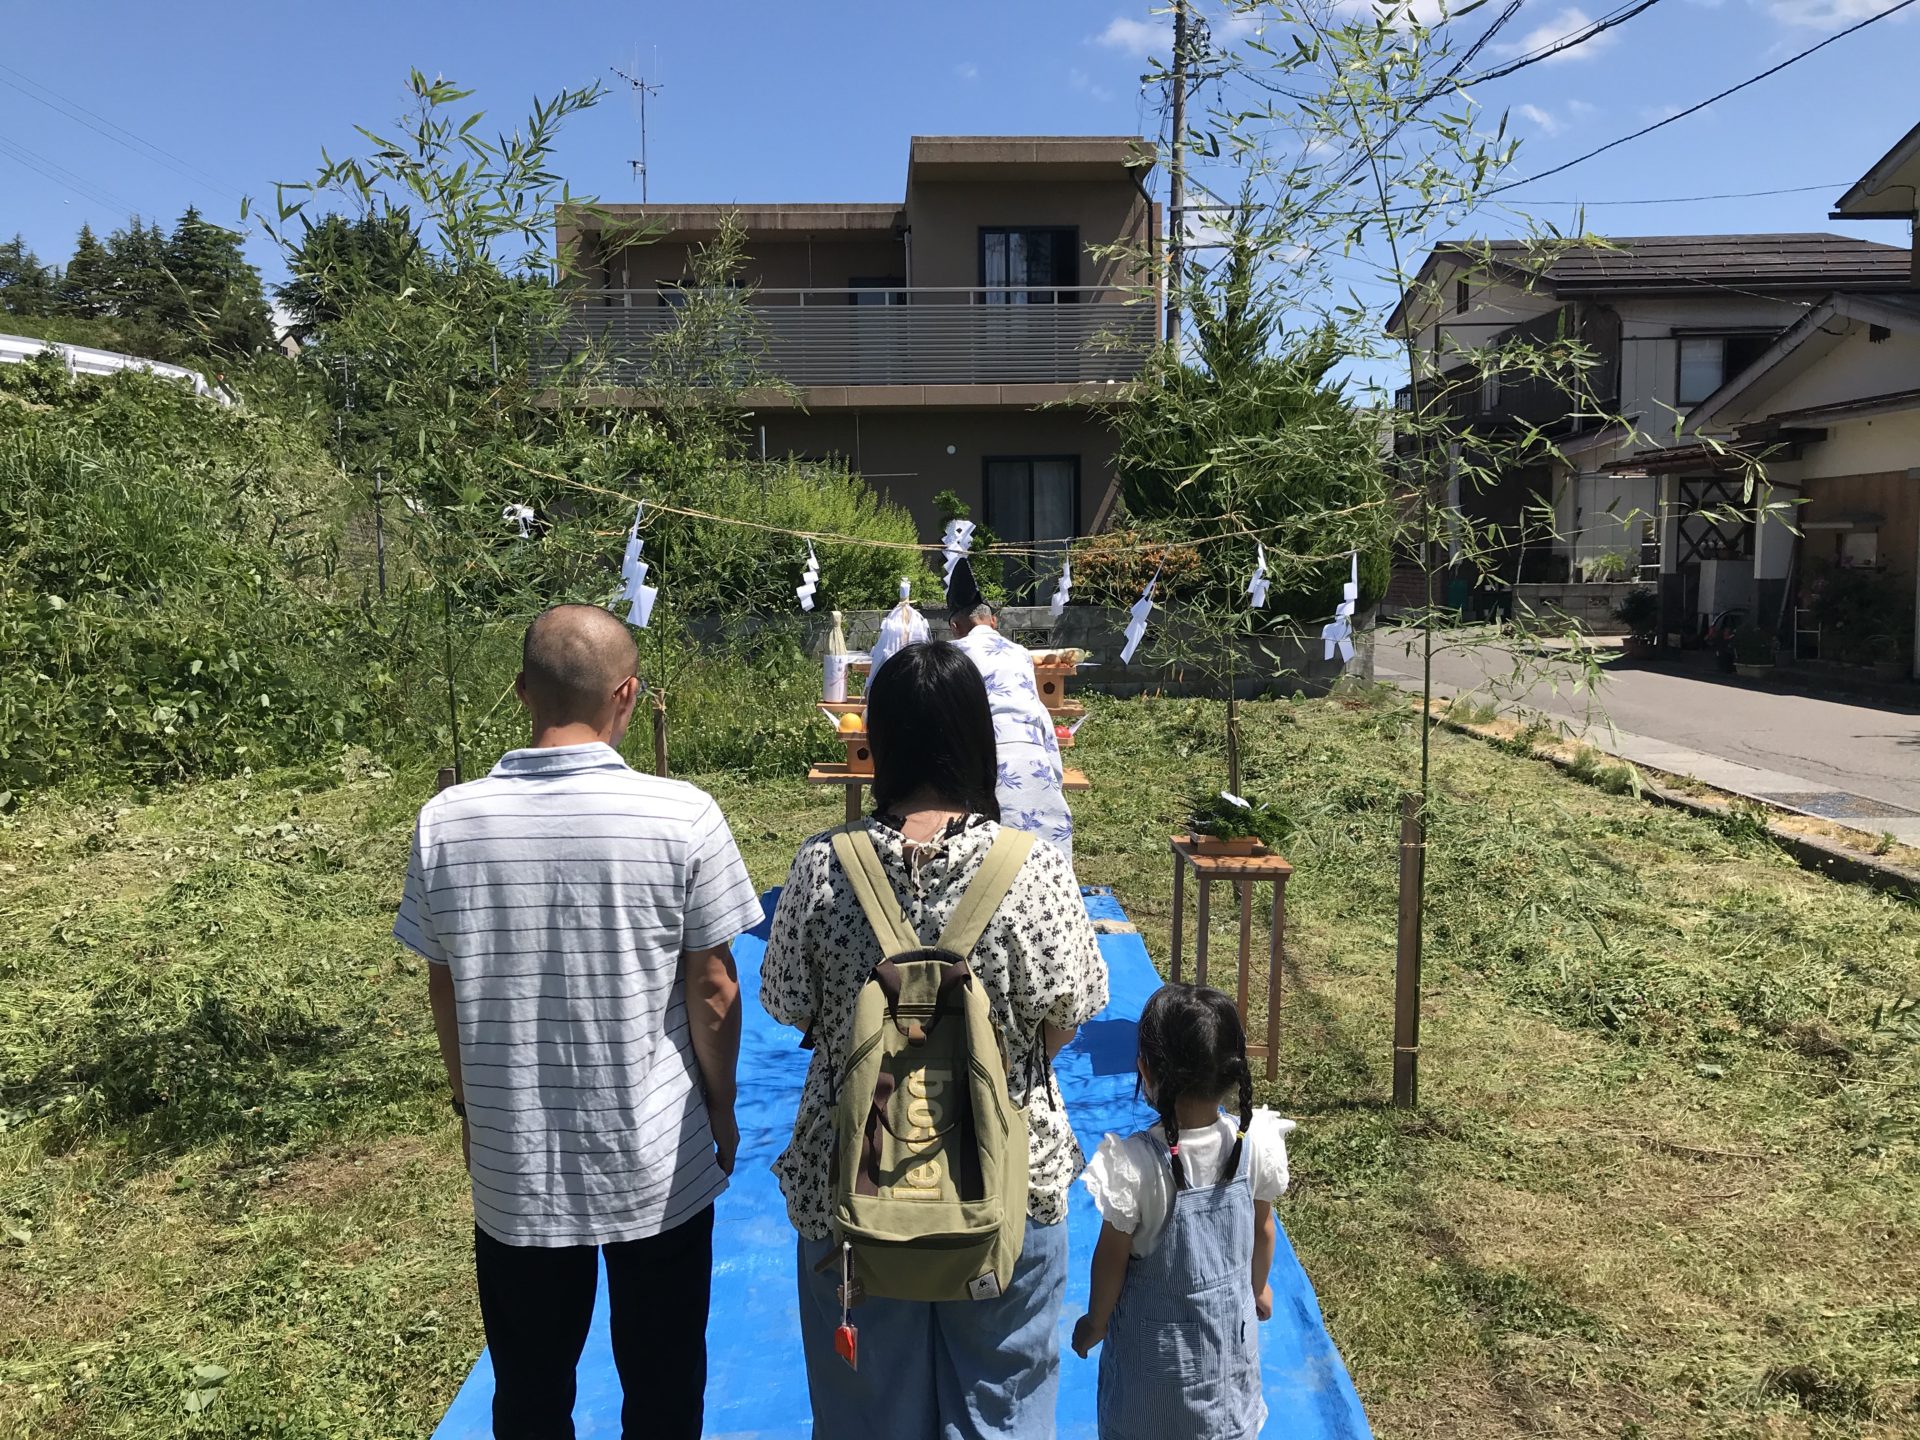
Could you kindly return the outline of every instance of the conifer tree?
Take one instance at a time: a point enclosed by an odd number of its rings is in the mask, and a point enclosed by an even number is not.
[[[0,244],[0,312],[24,316],[43,316],[52,313],[57,272],[46,267],[26,245],[21,235],[17,233],[11,240]]]
[[[67,266],[58,289],[58,308],[66,314],[81,318],[94,319],[110,314],[113,302],[110,292],[111,262],[108,252],[88,225],[83,225],[76,240],[74,253]]]
[[[259,273],[246,261],[237,233],[207,222],[195,207],[189,206],[180,218],[161,255],[167,282],[159,295],[158,314],[167,328],[186,339],[190,348],[231,355],[250,354],[271,342],[271,329]]]

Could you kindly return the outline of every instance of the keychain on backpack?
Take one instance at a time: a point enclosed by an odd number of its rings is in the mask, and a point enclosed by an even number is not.
[[[842,1243],[841,1283],[839,1290],[842,1314],[841,1321],[834,1334],[834,1347],[837,1354],[854,1370],[858,1369],[858,1329],[850,1322],[850,1310],[854,1294],[854,1285],[852,1276],[850,1244]]]

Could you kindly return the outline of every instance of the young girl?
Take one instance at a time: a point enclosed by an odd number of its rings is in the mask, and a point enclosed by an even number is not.
[[[1161,1440],[1178,1435],[1230,1440],[1256,1436],[1266,1419],[1255,1324],[1273,1313],[1268,1275],[1276,1238],[1271,1204],[1289,1184],[1284,1139],[1294,1123],[1254,1107],[1243,1029],[1232,1000],[1217,990],[1169,983],[1151,997],[1138,1024],[1138,1069],[1142,1091],[1160,1114],[1159,1124],[1124,1139],[1108,1134],[1083,1176],[1105,1220],[1092,1262],[1090,1305],[1073,1330],[1073,1348],[1082,1358],[1104,1341],[1097,1382],[1100,1440]],[[1237,1100],[1237,1120],[1220,1113],[1228,1099]]]

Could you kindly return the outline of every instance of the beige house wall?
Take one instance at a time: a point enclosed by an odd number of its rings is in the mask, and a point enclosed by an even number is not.
[[[911,279],[915,287],[974,287],[981,284],[980,232],[983,228],[1076,227],[1082,244],[1078,284],[1093,286],[1131,286],[1143,283],[1144,269],[1118,258],[1096,259],[1088,247],[1114,244],[1123,237],[1135,247],[1144,247],[1153,233],[1152,205],[1139,188],[1124,180],[1078,181],[1008,179],[991,181],[909,181],[906,212],[911,231]]]
[[[1114,437],[1103,416],[1086,409],[1040,410],[765,412],[754,423],[764,427],[767,455],[823,459],[840,456],[886,498],[909,509],[922,535],[937,535],[942,521],[932,498],[950,489],[971,507],[975,520],[985,520],[984,463],[988,457],[1077,457],[1079,461],[1079,526],[1083,534],[1090,528],[1112,484]]]

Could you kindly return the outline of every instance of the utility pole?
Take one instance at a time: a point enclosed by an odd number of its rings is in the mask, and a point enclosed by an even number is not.
[[[1183,261],[1185,100],[1187,80],[1188,20],[1186,0],[1175,0],[1171,65],[1171,129],[1167,258],[1165,277],[1166,291],[1166,334],[1177,353],[1181,310],[1180,289]]]
[[[637,96],[640,136],[640,159],[629,162],[634,176],[639,180],[641,188],[641,203],[646,205],[648,197],[647,137],[646,101],[648,96],[657,92],[663,87],[656,83],[649,83],[617,67],[609,67],[612,73],[629,85]]]

